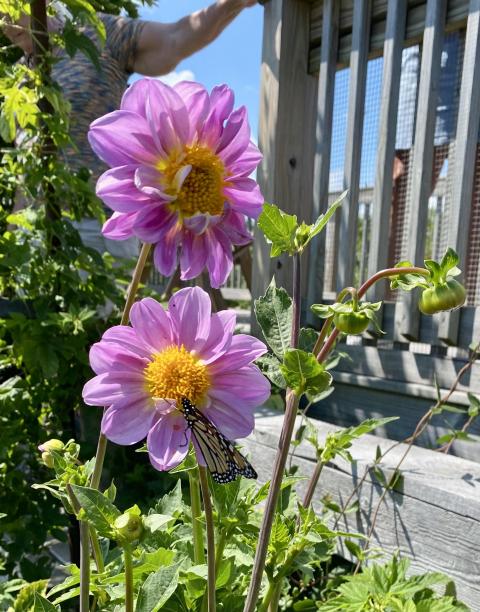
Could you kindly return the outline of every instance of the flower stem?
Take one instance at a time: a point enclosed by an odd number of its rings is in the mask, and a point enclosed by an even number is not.
[[[255,609],[259,594],[265,565],[269,541],[281,485],[282,482],[300,398],[292,390],[288,390],[287,397],[286,412],[281,433],[268,496],[262,521],[252,574],[252,578],[243,612],[251,612]],[[301,299],[301,280],[300,255],[296,254],[293,258],[293,310],[291,334],[291,344],[292,348],[297,348],[300,325]]]
[[[135,299],[145,265],[152,245],[145,243],[142,246],[127,294],[126,301],[120,323],[122,325],[128,325],[130,311]],[[107,438],[100,431],[98,442],[94,468],[91,481],[91,487],[95,489],[99,488],[107,444]]]
[[[95,529],[91,525],[89,529],[91,547],[92,547],[93,556],[95,561],[98,573],[103,573],[104,569],[104,562],[103,557],[98,538],[98,535]]]
[[[130,545],[124,545],[124,560],[125,582],[125,612],[134,612],[133,576],[133,562],[132,553]]]
[[[90,573],[90,562],[89,539],[89,526],[87,522],[83,520],[79,522],[80,534],[80,612],[89,612],[89,595]]]
[[[205,512],[205,516],[207,540],[207,557],[208,575],[207,590],[208,612],[215,612],[216,608],[216,604],[215,600],[216,594],[215,546],[215,542],[213,516],[213,511],[210,496],[206,468],[199,465],[198,468],[204,508]]]
[[[320,460],[318,460],[315,467],[314,471],[309,482],[308,487],[302,504],[306,509],[310,504],[311,502],[323,468],[325,464]]]
[[[90,571],[90,554],[89,541],[90,531],[88,523],[84,520],[79,521],[80,541],[80,612],[89,612]],[[81,507],[69,483],[66,483],[66,490],[72,507],[76,515],[80,512]]]
[[[227,540],[227,532],[223,531],[220,536],[217,542],[215,557],[216,559],[216,578],[219,572],[220,566],[222,559],[224,550]]]
[[[194,552],[194,561],[196,565],[205,563],[205,557],[203,535],[203,528],[201,518],[201,503],[198,469],[188,471],[190,490],[192,521],[193,542]]]

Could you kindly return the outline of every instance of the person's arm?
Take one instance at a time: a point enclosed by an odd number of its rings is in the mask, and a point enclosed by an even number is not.
[[[189,15],[174,23],[166,23],[146,22],[142,29],[140,34],[134,59],[131,67],[132,71],[148,76],[158,76],[172,71],[180,61],[206,46],[215,39],[238,14],[245,8],[256,4],[258,0],[218,0],[215,4]]]

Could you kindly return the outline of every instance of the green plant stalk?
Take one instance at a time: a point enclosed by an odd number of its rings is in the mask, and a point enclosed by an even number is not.
[[[322,471],[325,464],[319,459],[316,464],[314,471],[311,477],[302,503],[305,508],[309,506],[311,502]]]
[[[87,522],[83,520],[79,522],[80,536],[80,612],[89,612],[89,598],[90,576],[90,562],[89,539],[89,527]]]
[[[214,531],[213,510],[210,495],[206,468],[199,465],[198,468],[201,488],[205,515],[207,542],[207,565],[208,569],[207,584],[207,597],[203,602],[203,608],[205,605],[206,600],[208,612],[216,612],[216,578],[215,555],[215,538]]]
[[[103,557],[98,538],[98,535],[95,529],[91,526],[89,527],[90,541],[93,555],[96,565],[98,573],[103,573],[105,568],[104,567],[104,562]]]
[[[149,253],[152,245],[145,243],[142,246],[136,266],[132,276],[132,280],[129,287],[125,305],[121,319],[120,325],[127,325],[131,308],[134,302]],[[106,450],[107,442],[106,436],[100,432],[98,441],[94,468],[91,480],[91,487],[95,489],[99,488]]]
[[[216,563],[215,569],[216,577],[218,577],[219,570],[228,536],[228,531],[221,532],[221,534],[217,542],[216,551],[215,553]]]
[[[300,399],[292,390],[287,390],[286,412],[280,437],[278,450],[275,460],[271,482],[260,530],[251,581],[245,605],[244,612],[251,612],[255,610],[260,591],[263,573],[265,566],[269,542],[280,490],[290,446]],[[291,348],[297,348],[300,325],[301,301],[301,278],[300,255],[296,254],[293,258],[293,310],[291,336]]]
[[[132,551],[130,545],[125,545],[123,551],[124,549],[124,561],[125,583],[125,612],[134,612],[134,603],[133,580],[133,562]]]
[[[194,560],[195,564],[201,564],[205,563],[205,557],[203,533],[203,527],[201,519],[202,512],[201,507],[200,485],[199,480],[198,469],[188,471],[190,489],[192,524],[194,555]]]

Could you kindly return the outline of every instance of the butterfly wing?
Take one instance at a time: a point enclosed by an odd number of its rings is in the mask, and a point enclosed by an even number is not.
[[[253,479],[257,479],[257,473],[249,462],[221,432],[215,426],[210,420],[206,417],[188,400],[184,398],[182,402],[182,410],[188,425],[200,449],[214,481],[221,484],[232,482],[238,475]]]

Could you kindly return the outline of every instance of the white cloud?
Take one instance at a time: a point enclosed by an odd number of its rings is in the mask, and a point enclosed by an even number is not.
[[[165,75],[158,77],[159,80],[167,84],[167,85],[172,86],[181,81],[194,81],[195,77],[194,73],[190,70],[186,69],[188,70],[173,71]]]

